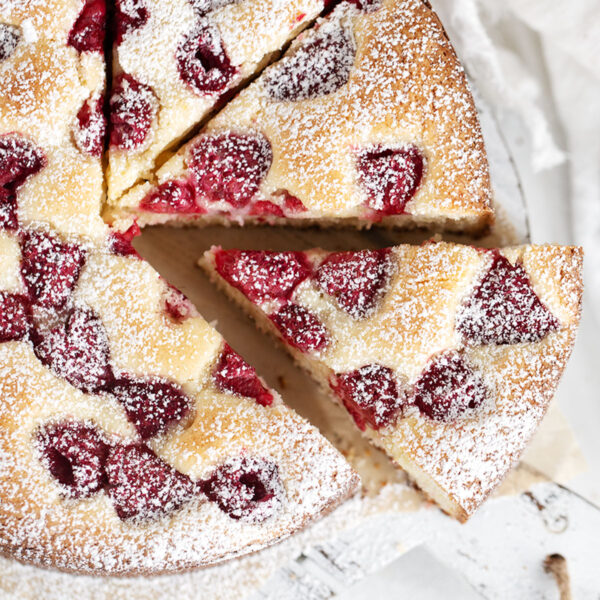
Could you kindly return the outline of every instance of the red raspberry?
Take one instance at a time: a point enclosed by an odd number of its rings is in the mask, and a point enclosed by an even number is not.
[[[322,322],[312,313],[302,306],[292,303],[285,305],[276,313],[270,317],[273,322],[278,329],[285,340],[292,346],[304,352],[323,350],[328,345],[328,334],[326,329]]]
[[[258,377],[254,368],[247,364],[242,357],[233,350],[229,345],[225,344],[224,350],[223,350],[213,372],[213,378],[216,386],[220,391],[230,392],[254,399],[259,404],[263,406],[270,406],[273,401],[273,395],[262,383]]]
[[[393,423],[402,406],[403,400],[399,393],[397,384],[392,369],[378,364],[370,364],[351,372],[336,375],[330,382],[331,387],[340,398],[343,404],[353,418],[359,428],[364,431],[367,425],[376,430],[389,424]]]
[[[415,384],[413,401],[422,413],[435,420],[452,421],[457,419],[466,412],[476,409],[486,401],[489,393],[482,379],[465,360],[461,354],[455,351],[446,351],[432,358]]]
[[[191,149],[188,165],[198,197],[206,199],[211,202],[224,201],[236,208],[242,208],[248,204],[256,194],[263,179],[269,171],[272,161],[272,152],[270,144],[264,136],[255,134],[247,135],[226,133],[213,136],[204,136]]]
[[[456,328],[468,340],[477,344],[509,344],[537,342],[559,327],[560,323],[542,303],[533,290],[526,272],[521,264],[513,265],[501,254],[495,251],[492,264],[476,288],[463,304],[457,315]]]
[[[383,215],[393,215],[405,213],[405,205],[415,194],[422,180],[424,168],[424,160],[422,155],[416,147],[412,146],[400,148],[386,148],[379,145],[360,151],[357,158],[357,166],[359,174],[359,181],[367,195],[367,206]]]
[[[380,250],[369,250],[354,252],[342,252],[330,254],[323,262],[315,273],[315,280],[322,289],[335,298],[340,307],[356,319],[364,318],[373,311],[382,293],[383,289],[388,283],[392,266],[389,248]]]
[[[219,249],[214,252],[216,270],[228,283],[238,289],[253,302],[258,303],[275,299],[286,300],[290,298],[293,292],[300,283],[310,276],[311,266],[304,252],[280,252],[228,250]]]
[[[109,446],[93,426],[75,422],[64,422],[59,424],[49,425],[37,432],[37,443],[41,456],[42,462],[71,498],[84,498],[89,497],[102,489],[106,482],[106,474],[103,467],[109,451]]]
[[[103,52],[106,23],[106,7],[105,0],[86,0],[82,10],[79,15],[69,34],[68,41],[68,45],[72,46],[79,52]]]

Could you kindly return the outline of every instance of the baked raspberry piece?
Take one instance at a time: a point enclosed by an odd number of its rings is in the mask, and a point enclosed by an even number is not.
[[[223,47],[218,30],[204,22],[196,27],[183,41],[179,47],[176,56],[180,77],[195,92],[200,95],[211,94],[223,92],[237,72],[237,68],[232,65]]]
[[[30,302],[26,296],[18,294],[10,294],[0,290],[0,342],[15,341],[23,339],[27,337],[32,327],[32,314]]]
[[[201,484],[203,491],[210,501],[216,503],[223,512],[233,519],[245,519],[254,522],[263,521],[273,515],[281,505],[281,499],[284,493],[277,465],[269,459],[253,457],[243,457],[231,461],[216,469],[212,476]]]
[[[112,380],[112,371],[109,362],[109,347],[107,335],[101,321],[89,309],[75,308],[70,313],[65,324],[56,327],[46,333],[36,332],[34,343],[35,353],[42,363],[52,369],[58,376],[62,377],[75,387],[85,392],[91,393],[96,392],[106,387]]]
[[[213,377],[216,387],[222,391],[228,391],[246,397],[253,398],[259,404],[263,406],[270,406],[273,402],[273,395],[262,383],[258,377],[254,368],[252,367],[226,343],[224,348],[213,371]]]
[[[129,376],[119,378],[107,388],[123,406],[129,419],[136,428],[143,440],[165,432],[170,426],[179,422],[189,414],[192,402],[179,386],[163,378],[134,378]]]
[[[267,217],[271,216],[278,217],[284,217],[284,213],[282,208],[278,205],[270,201],[258,201],[251,204],[249,212],[250,215],[261,217]]]
[[[456,324],[457,329],[467,340],[476,344],[509,344],[538,342],[560,326],[559,322],[542,303],[532,288],[527,274],[521,264],[513,265],[503,256],[495,251],[491,265],[480,282],[463,304],[457,315]]]
[[[303,306],[293,303],[288,303],[275,313],[269,316],[283,337],[289,344],[303,352],[310,352],[324,349],[328,343],[328,335],[326,327],[323,324],[315,315]]]
[[[412,146],[397,148],[388,148],[381,146],[376,146],[360,151],[357,156],[357,165],[359,181],[367,196],[367,206],[383,215],[404,214],[406,203],[414,196],[422,180],[424,168],[424,162],[422,154],[416,147]]]
[[[318,248],[302,252],[316,272],[293,291],[291,298],[279,302],[254,300],[249,293],[239,294],[235,283],[218,268],[220,247],[213,247],[200,262],[219,285],[254,318],[260,329],[274,332],[287,349],[348,412],[364,435],[411,475],[415,482],[452,515],[463,521],[484,501],[521,453],[549,403],[549,386],[556,387],[568,353],[579,317],[581,250],[554,246],[527,246],[495,251],[527,269],[527,276],[539,283],[539,301],[560,305],[560,315],[571,323],[561,320],[551,342],[481,348],[463,343],[454,326],[466,295],[477,289],[491,261],[487,252],[467,245],[429,242],[421,245],[402,245],[382,251],[328,252]],[[248,290],[260,277],[247,269],[241,279]],[[498,297],[498,311],[512,312],[510,296]],[[230,249],[232,256],[243,256],[246,251]],[[279,280],[275,268],[266,279]],[[329,302],[322,289],[333,296],[337,302]],[[384,300],[372,302],[384,292]]]
[[[15,134],[0,135],[0,229],[16,230],[18,226],[17,213],[17,194],[18,190],[30,176],[34,175],[46,166],[47,161],[43,152],[27,139]]]
[[[368,250],[357,252],[347,252],[333,253],[327,256],[315,273],[315,280],[322,289],[335,298],[339,306],[354,318],[359,319],[368,316],[374,309],[389,279],[392,267],[389,248],[380,250]]]
[[[158,457],[145,445],[118,445],[110,449],[105,465],[108,481],[107,491],[120,518],[124,520],[129,519],[152,519],[167,515],[177,510],[201,493],[201,489],[188,477],[180,473]]]
[[[67,421],[60,423],[46,425],[38,431],[36,439],[42,462],[65,491],[66,495],[72,498],[87,498],[101,490],[107,481],[104,466],[109,450],[109,445],[94,426],[78,422]]]
[[[307,210],[301,200],[284,189],[279,191],[275,193],[275,196],[283,196],[283,205],[285,209],[284,213],[291,214],[295,214],[305,212]]]
[[[403,399],[400,395],[394,374],[392,370],[379,364],[369,364],[351,372],[338,374],[330,380],[330,385],[352,417],[359,428],[364,431],[367,425],[376,430],[394,423],[396,417],[402,407]]]
[[[258,303],[274,300],[288,300],[297,286],[311,274],[312,268],[305,254],[300,252],[242,251],[217,249],[215,253],[215,265],[218,273],[231,285],[238,289],[253,302]]]
[[[350,36],[342,26],[331,27],[325,23],[311,41],[301,46],[291,55],[266,72],[264,85],[267,92],[272,99],[280,101],[295,101],[315,98],[333,93],[347,83],[354,60],[355,48]]]
[[[261,182],[268,172],[272,161],[272,153],[270,143],[262,134],[250,134],[223,133],[215,136],[204,136],[191,148],[188,163],[198,197],[205,198],[211,202],[224,201],[235,208],[241,208],[247,205],[258,191]]]
[[[168,180],[145,197],[140,204],[140,208],[147,211],[157,213],[200,214],[207,211],[196,203],[194,187],[184,180]]]
[[[78,244],[62,243],[58,237],[51,234],[29,230],[23,233],[21,244],[21,274],[34,304],[47,308],[60,308],[66,303],[77,281],[85,260],[85,252]]]
[[[15,194],[10,192],[4,188],[0,187],[0,230],[5,229],[3,230],[15,231],[18,229],[17,198]]]
[[[486,400],[490,394],[480,375],[478,375],[459,352],[447,351],[431,359],[414,386],[414,395],[412,400],[422,413],[435,420],[453,421],[459,418],[465,413],[479,408]]]
[[[21,36],[18,28],[8,24],[0,23],[0,61],[8,59],[14,52],[20,40]]]
[[[167,283],[167,291],[164,297],[164,310],[175,323],[181,323],[190,318],[197,316],[198,314],[195,308],[191,302],[183,293],[173,286]]]
[[[107,122],[103,110],[104,96],[90,98],[83,104],[77,115],[77,123],[73,130],[73,136],[76,145],[81,152],[99,158],[101,157],[104,149]]]
[[[116,0],[115,5],[115,25],[116,29],[115,40],[116,47],[121,44],[125,36],[129,33],[144,26],[147,22],[149,17],[149,11],[147,6],[145,0]]]
[[[69,34],[68,44],[73,47],[79,52],[103,52],[104,39],[106,24],[106,7],[105,0],[86,0],[85,4],[72,29]]]
[[[134,150],[144,143],[150,131],[155,115],[156,98],[150,87],[138,81],[131,75],[124,73],[117,77],[114,83],[110,103],[110,145],[123,150]]]
[[[135,249],[132,244],[133,239],[141,234],[140,227],[134,222],[128,229],[122,232],[120,231],[112,231],[109,237],[109,249],[115,254],[121,256],[134,256],[139,257],[138,253]]]

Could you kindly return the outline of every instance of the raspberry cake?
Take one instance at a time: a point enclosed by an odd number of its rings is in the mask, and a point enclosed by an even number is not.
[[[449,514],[466,521],[517,460],[548,407],[574,342],[580,312],[582,251],[578,248],[547,245],[490,250],[444,243],[430,243],[419,247],[404,245],[389,249],[352,252],[283,252],[224,250],[215,246],[201,261],[213,279],[265,329],[279,337],[299,364],[307,368],[351,416],[370,441],[381,448],[413,477],[417,484]]]
[[[324,8],[323,0],[116,0],[113,77],[110,105],[111,130],[107,179],[109,203],[114,203],[132,186],[150,175],[161,155],[185,136],[212,110],[219,99],[263,67],[273,53],[277,51],[320,13]]]
[[[102,242],[58,232],[46,226],[21,226],[0,231],[0,533],[0,551],[25,562],[76,572],[122,574],[170,572],[211,564],[273,544],[339,503],[356,489],[359,480],[344,459],[317,431],[283,404],[277,393],[267,388],[255,372],[198,314],[182,294],[170,286],[134,252],[128,235],[106,233]]]
[[[107,219],[128,222],[135,218],[140,225],[172,221],[180,223],[271,223],[369,226],[375,224],[479,232],[492,219],[488,165],[475,107],[462,69],[435,13],[422,0],[348,0],[338,5],[332,13],[296,39],[283,59],[266,69],[260,77],[229,103],[202,131],[158,170],[152,180],[136,187],[108,209]]]
[[[46,222],[67,234],[102,235],[103,227],[99,214],[103,196],[103,174],[101,160],[104,147],[105,118],[102,110],[105,81],[105,67],[103,51],[106,11],[104,0],[50,0],[43,2],[0,2],[0,229],[14,230],[18,219],[25,223]]]

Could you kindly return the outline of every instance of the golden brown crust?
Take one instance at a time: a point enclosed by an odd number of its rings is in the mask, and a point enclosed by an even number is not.
[[[205,132],[185,146],[158,171],[152,181],[153,186],[185,175],[191,147],[205,134],[261,132],[271,143],[274,160],[253,201],[266,200],[278,204],[278,194],[284,190],[301,200],[307,211],[285,215],[284,221],[306,220],[328,223],[337,219],[353,226],[363,220],[374,221],[364,212],[365,194],[358,181],[354,154],[357,149],[377,145],[396,147],[408,144],[416,145],[425,158],[425,177],[401,218],[383,218],[382,224],[404,227],[421,226],[442,229],[464,228],[474,232],[492,223],[491,194],[487,160],[476,111],[463,70],[435,14],[418,0],[385,0],[377,11],[357,12],[348,2],[341,6],[316,29],[304,34],[293,43],[282,64],[324,29],[337,27],[350,32],[356,46],[356,53],[347,83],[329,95],[295,101],[280,101],[270,98],[267,81],[280,67],[278,63],[269,67],[261,77],[241,93],[207,125]],[[153,190],[152,185],[144,184],[133,189],[110,208],[121,218],[144,215],[142,221],[160,220],[162,215],[148,215],[138,208],[140,201]],[[248,208],[211,207],[207,216],[173,216],[177,219],[200,221],[211,218],[210,210],[227,210],[233,223],[253,222]],[[263,222],[276,222],[267,216]]]
[[[395,427],[376,430],[367,427],[365,435],[411,475],[419,486],[448,513],[462,521],[467,519],[503,479],[511,466],[517,461],[547,409],[573,347],[579,319],[582,290],[582,249],[547,245],[507,248],[501,252],[511,261],[522,263],[538,296],[560,322],[559,329],[547,335],[539,342],[503,345],[466,346],[462,351],[494,391],[494,403],[472,418],[448,423],[432,420],[410,411]],[[322,318],[334,339],[331,350],[317,357],[299,351],[284,343],[297,362],[306,369],[327,389],[330,373],[349,371],[374,361],[396,369],[411,381],[416,377],[431,354],[447,348],[455,348],[458,340],[453,332],[455,313],[459,303],[479,276],[485,257],[473,249],[441,243],[423,247],[401,246],[394,249],[401,279],[395,279],[365,331],[376,341],[374,346],[365,340],[360,324],[351,325],[347,318],[341,316],[340,327],[311,300],[308,309]],[[281,335],[262,310],[220,277],[214,268],[213,256],[209,251],[200,263],[217,285],[254,317],[259,327],[281,339]],[[385,321],[386,306],[391,303],[405,307],[412,305],[421,320],[418,325],[412,320]],[[294,293],[294,302],[306,305],[310,296],[306,290]],[[392,355],[385,351],[386,340],[402,339],[402,346],[392,344]],[[310,251],[310,256],[322,256],[324,251]],[[395,289],[405,298],[394,300]],[[384,335],[380,339],[375,332],[380,328]],[[437,332],[432,339],[427,332]]]

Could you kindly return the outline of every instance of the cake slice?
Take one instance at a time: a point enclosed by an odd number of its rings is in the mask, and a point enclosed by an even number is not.
[[[114,203],[133,185],[148,177],[162,159],[161,155],[189,133],[212,110],[219,99],[264,67],[272,55],[319,14],[324,9],[324,0],[116,0],[113,77],[110,105],[111,123],[108,179],[108,195],[110,204]]]
[[[465,521],[486,498],[520,456],[548,407],[573,346],[580,313],[582,252],[579,248],[547,245],[488,250],[444,243],[430,243],[420,246],[403,245],[388,249],[351,252],[283,252],[224,250],[214,246],[201,261],[213,279],[256,320],[259,327],[276,335],[300,365],[304,366],[347,411],[364,435],[410,474],[417,484],[449,514]]]
[[[359,479],[339,453],[314,428],[284,405],[281,399],[196,311],[182,294],[170,286],[133,251],[129,235],[106,233],[102,243],[60,233],[48,227],[22,227],[14,231],[0,231],[0,552],[25,562],[79,573],[112,574],[144,574],[167,573],[212,564],[271,545],[337,505],[357,488]]]
[[[492,221],[490,185],[487,160],[476,111],[463,70],[435,13],[423,0],[349,0],[340,3],[330,15],[296,38],[283,59],[267,68],[260,77],[236,97],[146,183],[136,187],[109,208],[106,218],[127,223],[136,218],[140,225],[174,221],[178,223],[262,223],[304,225],[351,225],[366,227],[375,224],[478,232]]]
[[[0,229],[14,230],[18,223],[46,222],[66,234],[78,233],[89,236],[103,236],[103,226],[99,215],[103,197],[103,173],[101,159],[104,147],[105,118],[102,111],[105,85],[105,65],[103,51],[106,10],[103,0],[50,0],[43,2],[0,2]]]

